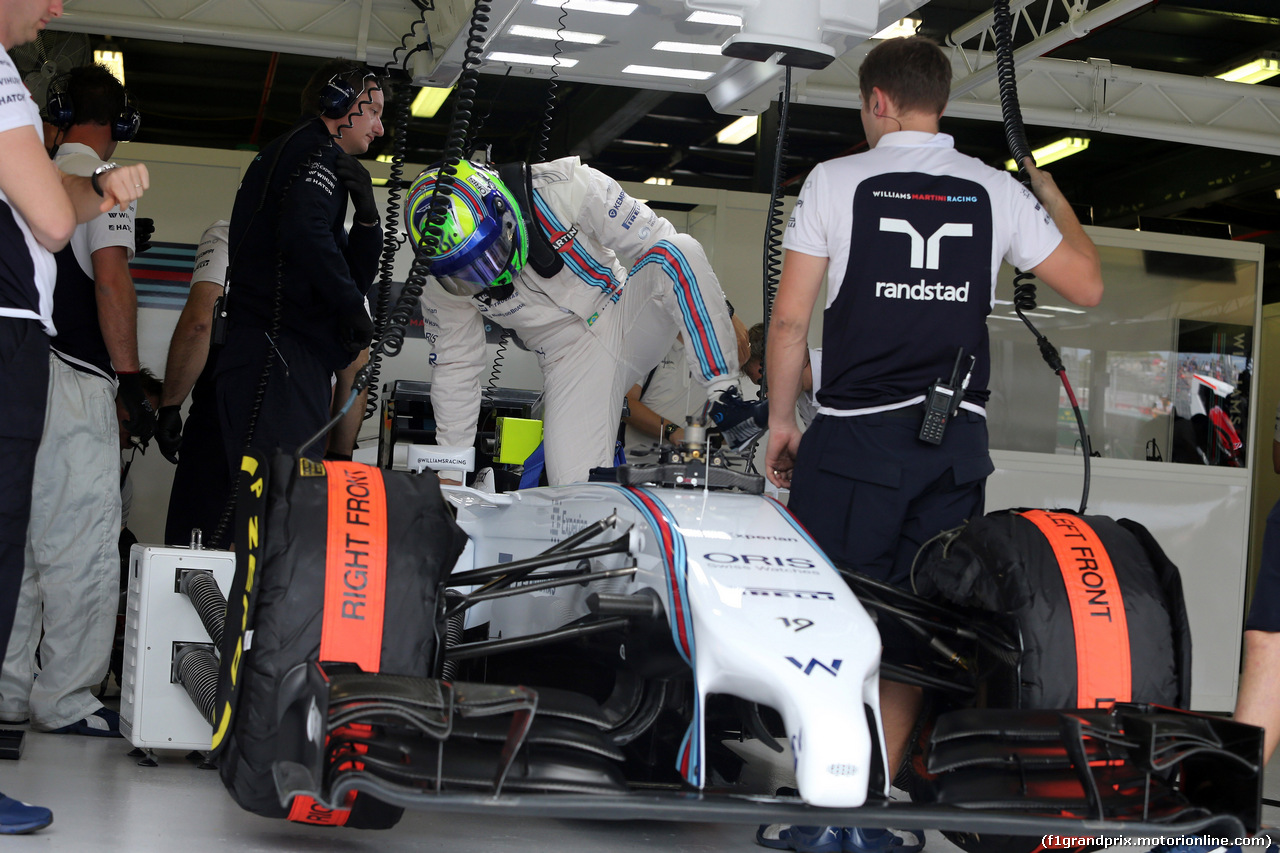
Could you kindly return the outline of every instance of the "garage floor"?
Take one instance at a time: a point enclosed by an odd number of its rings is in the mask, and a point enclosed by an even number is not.
[[[442,851],[474,853],[640,851],[660,850],[664,853],[718,853],[722,851],[761,851],[753,842],[754,828],[744,825],[641,821],[625,822],[410,813],[394,830],[375,832],[310,827],[257,817],[240,809],[226,793],[216,771],[200,770],[177,752],[159,753],[159,767],[145,768],[126,755],[130,746],[123,740],[29,732],[21,761],[0,761],[0,792],[54,809],[55,824],[41,832],[4,841],[3,850],[112,851],[181,853],[315,851]],[[926,846],[929,853],[957,853],[958,849],[932,830]],[[1275,799],[1280,792],[1280,772],[1270,774],[1266,796]],[[1280,810],[1267,808],[1264,816],[1271,823],[1280,822]]]

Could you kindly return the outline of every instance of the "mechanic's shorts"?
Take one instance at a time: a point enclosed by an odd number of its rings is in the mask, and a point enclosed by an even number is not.
[[[1272,508],[1267,518],[1262,548],[1261,563],[1253,594],[1253,598],[1244,629],[1270,632],[1280,632],[1280,500]]]
[[[917,439],[924,410],[922,406],[853,417],[819,415],[803,435],[793,473],[789,507],[834,563],[909,590],[911,565],[921,545],[937,534],[983,513],[986,477],[994,470],[988,451],[986,421],[982,416],[962,410],[949,422],[942,446],[927,444]],[[891,620],[881,620],[881,635],[887,648],[915,642]]]

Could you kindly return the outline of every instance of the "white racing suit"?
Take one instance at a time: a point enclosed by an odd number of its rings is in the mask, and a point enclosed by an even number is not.
[[[738,368],[735,336],[721,287],[699,243],[622,190],[613,179],[572,157],[531,166],[535,221],[565,263],[561,272],[545,279],[527,265],[515,279],[513,295],[503,301],[449,294],[432,279],[421,297],[427,338],[433,345],[432,399],[439,445],[470,446],[474,443],[481,400],[481,381],[488,365],[485,348],[485,318],[515,331],[538,359],[544,378],[544,449],[549,482],[555,485],[585,481],[591,468],[611,465],[625,393],[659,363],[681,331],[694,377],[712,397],[736,383]]]

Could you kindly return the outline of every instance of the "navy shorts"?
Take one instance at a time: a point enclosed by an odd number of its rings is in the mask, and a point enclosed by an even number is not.
[[[1253,594],[1253,598],[1244,629],[1270,632],[1280,632],[1280,500],[1273,507],[1267,517],[1262,548],[1261,563]]]
[[[962,410],[949,422],[942,446],[926,444],[918,439],[923,408],[917,407],[854,417],[818,416],[802,437],[793,474],[789,507],[834,563],[909,590],[911,565],[921,545],[935,535],[983,513],[986,477],[994,470],[988,451],[986,421],[982,416]],[[879,625],[885,648],[902,650],[909,660],[915,640],[893,619],[881,619]]]

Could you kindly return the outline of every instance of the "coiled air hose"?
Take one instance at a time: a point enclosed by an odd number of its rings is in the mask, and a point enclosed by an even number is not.
[[[206,571],[186,571],[180,576],[179,591],[187,596],[205,628],[216,647],[220,648],[226,619],[227,601],[210,572]]]
[[[214,725],[219,669],[217,658],[209,647],[199,644],[194,644],[179,650],[176,662],[177,679],[192,700],[200,714],[210,725]]]
[[[767,353],[767,341],[773,303],[776,297],[781,269],[781,243],[783,231],[783,172],[789,116],[789,109],[792,80],[792,68],[789,64],[785,68],[784,84],[779,96],[779,124],[776,142],[764,245],[764,302],[763,306],[764,328],[762,346]],[[767,378],[762,365],[760,398],[767,398]]]
[[[993,0],[993,31],[995,38],[997,77],[1006,140],[1014,160],[1022,174],[1024,183],[1029,183],[1024,166],[1024,160],[1032,156],[1027,139],[1019,105],[1012,42],[1012,20],[1008,0]],[[1034,310],[1036,306],[1036,288],[1031,274],[1015,268],[1014,287],[1014,307],[1017,314],[1035,338],[1043,359],[1060,379],[1073,410],[1081,437],[1084,470],[1082,495],[1078,513],[1083,515],[1086,510],[1091,478],[1091,447],[1082,413],[1058,352],[1051,342],[1038,330],[1024,312]]]

